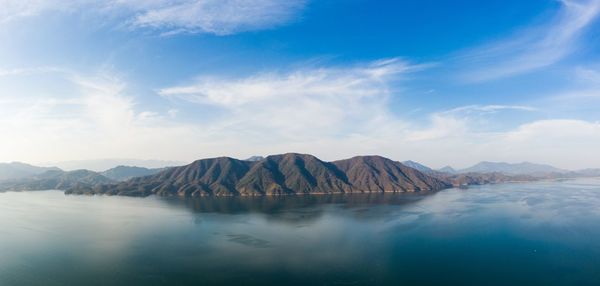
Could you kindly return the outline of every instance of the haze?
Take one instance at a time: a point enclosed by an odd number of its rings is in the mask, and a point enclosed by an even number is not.
[[[361,154],[377,154],[397,160],[413,160],[436,168],[448,165],[460,168],[482,161],[535,162],[570,169],[600,167],[600,112],[600,58],[597,37],[600,0],[471,2],[467,1],[389,1],[370,6],[365,0],[348,1],[198,0],[168,1],[108,0],[104,1],[0,0],[0,135],[0,162],[18,161],[46,165],[56,162],[124,158],[178,162],[225,155],[237,158],[291,152],[310,153],[329,161]]]

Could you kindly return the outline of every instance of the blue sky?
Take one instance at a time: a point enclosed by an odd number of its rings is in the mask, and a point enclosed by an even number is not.
[[[10,139],[0,141],[0,161],[23,161],[35,163],[113,158],[128,158],[191,161],[198,158],[226,155],[240,158],[286,152],[308,152],[329,161],[361,154],[379,154],[398,160],[415,160],[438,168],[449,164],[460,168],[484,160],[516,162],[533,161],[568,168],[600,167],[600,46],[599,0],[470,1],[263,0],[102,0],[0,0],[0,127],[0,132]]]

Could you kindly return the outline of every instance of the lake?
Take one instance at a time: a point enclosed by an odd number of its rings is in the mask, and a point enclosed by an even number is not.
[[[103,285],[450,285],[600,285],[600,179],[578,179],[574,180],[490,185],[448,190],[429,195],[408,194],[330,195],[245,198],[147,198],[67,196],[58,191],[14,193],[0,193],[0,286]]]

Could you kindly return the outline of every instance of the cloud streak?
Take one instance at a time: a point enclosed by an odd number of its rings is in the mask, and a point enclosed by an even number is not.
[[[289,23],[297,18],[306,5],[306,0],[291,0],[287,1],[267,0],[129,0],[80,1],[68,0],[0,0],[0,23],[12,21],[23,18],[39,16],[44,13],[62,13],[67,12],[96,14],[103,17],[108,16],[117,20],[116,26],[127,26],[137,29],[149,29],[166,35],[182,33],[204,33],[224,36],[242,32],[269,29]]]
[[[507,77],[525,73],[555,64],[576,50],[580,44],[580,39],[585,30],[597,17],[600,10],[600,0],[561,0],[561,9],[552,21],[542,26],[525,30],[510,38],[468,51],[457,59],[460,64],[468,68],[467,72],[462,75],[463,79],[471,82],[484,81]]]
[[[200,78],[190,84],[160,89],[159,94],[166,98],[183,100],[198,104],[206,108],[217,107],[223,111],[228,119],[220,122],[236,132],[246,133],[259,130],[265,131],[265,135],[257,136],[249,134],[248,138],[270,138],[266,140],[312,140],[321,136],[340,136],[347,133],[360,133],[373,127],[398,124],[396,120],[392,119],[387,108],[388,100],[392,93],[391,83],[401,79],[406,74],[420,69],[424,66],[410,64],[399,59],[388,59],[355,66],[321,68],[317,67],[305,68],[287,73],[272,73],[260,74],[242,78],[227,79],[223,78]]]
[[[151,9],[142,9],[140,14],[133,21],[133,25],[142,28],[148,27],[162,31],[168,34],[179,33],[209,33],[219,35],[227,35],[247,31],[267,29],[287,23],[293,20],[305,5],[305,0],[276,1],[272,0],[196,0],[166,5]]]

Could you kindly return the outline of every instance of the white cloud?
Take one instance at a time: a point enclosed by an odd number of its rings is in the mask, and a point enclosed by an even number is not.
[[[600,167],[600,155],[595,151],[600,144],[600,123],[573,119],[537,120],[521,124],[506,131],[482,131],[472,127],[473,123],[470,118],[463,118],[446,115],[434,114],[428,128],[412,126],[405,141],[400,140],[397,146],[402,146],[403,153],[411,155],[402,157],[420,161],[435,167],[439,167],[450,164],[456,167],[466,167],[483,160],[493,161],[516,162],[529,161],[550,164],[564,168],[575,169],[590,167]]]
[[[596,85],[600,84],[600,72],[596,69],[581,67],[579,67],[574,70],[579,80],[587,84]]]
[[[287,152],[311,153],[328,161],[362,154],[378,154],[398,160],[413,159],[435,167],[451,164],[461,168],[481,160],[508,161],[530,161],[553,164],[565,168],[600,167],[596,150],[600,143],[600,123],[580,120],[536,120],[498,131],[484,128],[478,122],[482,119],[493,121],[513,112],[533,112],[535,108],[517,105],[471,105],[431,114],[425,125],[411,118],[414,114],[403,116],[390,111],[389,99],[403,91],[395,87],[411,72],[423,68],[397,59],[350,66],[302,68],[292,72],[259,74],[241,78],[215,78],[211,81],[201,78],[186,85],[162,89],[160,93],[166,98],[159,109],[148,109],[127,92],[127,83],[113,73],[102,72],[92,76],[57,72],[76,91],[72,94],[57,93],[44,96],[2,93],[0,100],[0,133],[11,140],[0,140],[0,161],[16,161],[43,162],[108,158],[133,158],[189,161],[199,158],[227,155],[241,158],[258,154],[263,155]],[[210,113],[199,120],[189,120],[189,115]]]
[[[0,69],[0,77],[16,76],[20,76],[36,74],[45,73],[64,73],[66,74],[70,72],[67,70],[55,67],[37,67],[33,68],[28,68],[6,69]]]
[[[396,59],[349,67],[325,68],[307,68],[283,74],[270,73],[235,79],[201,78],[190,84],[162,89],[159,94],[174,101],[181,100],[196,104],[200,113],[204,108],[221,110],[222,114],[206,125],[212,126],[208,132],[222,144],[211,146],[225,152],[249,150],[243,154],[268,154],[293,151],[311,153],[328,160],[332,160],[362,154],[379,154],[400,160],[413,159],[438,167],[449,164],[463,167],[481,160],[512,161],[534,161],[575,168],[600,165],[600,158],[588,155],[600,141],[600,134],[595,127],[596,123],[578,120],[536,121],[523,123],[511,128],[506,126],[498,130],[491,130],[489,122],[498,121],[514,112],[539,112],[537,108],[520,105],[469,105],[431,114],[425,126],[410,118],[394,114],[390,108],[389,99],[399,91],[391,88],[408,73],[420,67]]]
[[[388,98],[391,94],[390,83],[399,79],[403,74],[423,67],[409,64],[398,59],[390,59],[352,67],[324,68],[307,68],[288,73],[279,74],[275,73],[263,74],[240,79],[202,78],[188,85],[166,88],[159,91],[162,96],[173,99],[181,99],[202,105],[220,108],[227,114],[225,119],[220,123],[235,132],[250,133],[249,137],[258,130],[268,133],[258,137],[268,140],[278,140],[294,138],[298,140],[310,140],[322,136],[335,136],[348,133],[359,133],[378,125],[397,124],[387,108]]]
[[[469,105],[467,106],[463,106],[459,107],[443,112],[445,114],[468,113],[496,113],[502,111],[510,110],[523,111],[534,111],[537,109],[532,107],[527,106],[511,105]]]
[[[268,0],[124,0],[0,0],[0,23],[28,17],[38,16],[45,12],[60,13],[67,12],[97,14],[101,16],[108,16],[121,22],[118,26],[126,25],[135,28],[151,28],[164,34],[185,33],[207,33],[219,35],[227,35],[241,32],[268,29],[294,21],[306,5],[306,0],[290,0],[286,1]]]
[[[458,58],[460,64],[465,66],[469,69],[463,76],[466,81],[481,81],[495,79],[524,73],[554,64],[570,54],[578,48],[580,39],[583,32],[597,17],[600,10],[600,0],[561,0],[562,8],[556,18],[546,25],[532,29],[528,29],[511,38],[505,39],[477,49],[468,51],[462,56]]]
[[[280,25],[291,21],[304,6],[304,0],[277,1],[273,0],[196,0],[192,1],[185,1],[172,5],[168,5],[158,8],[145,10],[134,19],[133,24],[140,27],[150,27],[165,30],[170,33],[178,33],[182,32],[193,33],[211,33],[219,35],[226,35],[244,31],[259,30]]]
[[[62,75],[63,85],[71,85],[76,92],[72,94],[33,95],[23,94],[2,94],[3,101],[0,105],[0,133],[5,134],[5,140],[0,141],[0,157],[8,161],[16,160],[38,162],[108,158],[124,158],[135,157],[142,158],[177,157],[176,147],[184,149],[189,147],[194,143],[184,139],[190,134],[196,133],[191,126],[184,124],[175,124],[164,119],[156,112],[141,110],[133,97],[126,95],[126,84],[117,77],[103,73],[93,76],[85,76],[71,73]],[[174,138],[179,138],[174,145]]]

